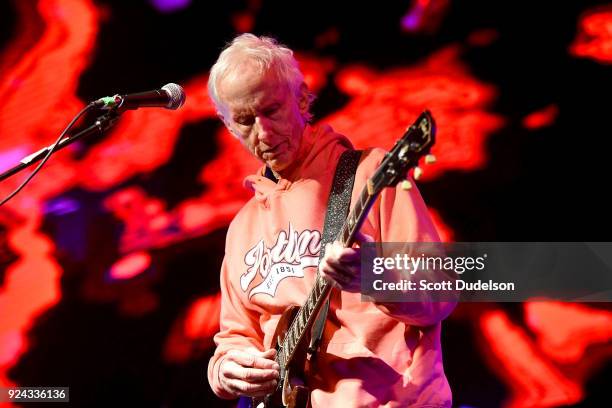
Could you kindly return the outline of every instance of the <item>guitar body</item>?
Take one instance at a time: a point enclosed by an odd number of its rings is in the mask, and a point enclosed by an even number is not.
[[[309,401],[310,390],[304,385],[302,378],[305,378],[308,366],[306,345],[302,345],[295,350],[294,356],[289,364],[285,367],[281,366],[281,371],[278,385],[276,390],[271,394],[263,398],[252,398],[252,408],[306,408],[310,406]],[[274,334],[273,341],[278,352],[283,342],[284,338],[290,326],[296,315],[300,311],[300,306],[294,305],[286,309],[281,316],[278,323]]]

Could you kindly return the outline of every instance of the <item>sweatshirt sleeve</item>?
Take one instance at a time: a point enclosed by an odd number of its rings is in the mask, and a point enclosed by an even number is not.
[[[262,341],[263,337],[256,314],[245,306],[240,294],[232,284],[226,255],[221,268],[221,298],[220,331],[214,337],[216,348],[215,352],[208,365],[208,381],[214,393],[220,398],[229,399],[234,398],[221,387],[219,380],[219,368],[224,356],[229,350],[236,349],[242,350],[251,349],[263,350]]]
[[[376,240],[382,242],[439,242],[439,236],[434,226],[426,206],[413,179],[408,179],[413,187],[409,190],[404,190],[399,185],[395,188],[386,188],[382,191],[377,208],[378,212],[372,221],[379,224],[380,235]],[[456,302],[435,302],[426,297],[420,302],[375,302],[378,308],[385,313],[409,325],[424,327],[433,325],[440,322],[448,316],[456,306]]]

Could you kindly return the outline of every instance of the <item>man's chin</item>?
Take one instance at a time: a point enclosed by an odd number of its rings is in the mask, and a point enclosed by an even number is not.
[[[268,167],[274,172],[278,174],[286,176],[286,172],[291,172],[297,167],[298,163],[295,159],[295,155],[290,152],[283,152],[272,160],[269,160],[265,162]]]
[[[266,162],[266,165],[273,171],[277,173],[281,172],[287,168],[289,167],[289,163],[272,161],[270,162]]]
[[[279,155],[273,159],[265,162],[267,166],[273,170],[275,172],[280,172],[286,169],[290,166],[290,162],[286,159],[285,155]]]

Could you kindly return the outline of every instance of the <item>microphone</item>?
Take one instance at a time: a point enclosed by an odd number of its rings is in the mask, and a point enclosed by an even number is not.
[[[173,83],[168,83],[160,89],[151,91],[121,95],[118,94],[110,97],[103,97],[93,102],[94,107],[108,110],[116,108],[122,110],[133,109],[137,109],[141,107],[161,107],[169,109],[176,110],[184,104],[186,97],[185,93],[182,87]]]

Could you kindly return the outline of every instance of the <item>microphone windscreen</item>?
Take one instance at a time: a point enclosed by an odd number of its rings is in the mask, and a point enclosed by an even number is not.
[[[173,83],[169,83],[160,88],[163,90],[169,95],[170,100],[166,108],[170,109],[175,110],[182,106],[185,103],[186,95],[183,89],[180,85]]]

